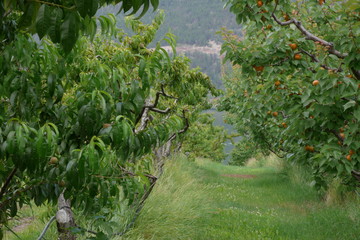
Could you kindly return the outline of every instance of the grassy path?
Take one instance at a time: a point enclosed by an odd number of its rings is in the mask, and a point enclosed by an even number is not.
[[[285,176],[279,173],[273,168],[257,168],[224,166],[220,164],[204,160],[189,162],[183,159],[176,159],[168,164],[166,172],[157,185],[139,217],[136,226],[125,239],[153,239],[157,240],[166,239],[172,240],[179,239],[207,240],[270,239],[296,239],[313,240],[317,239],[352,240],[360,239],[360,214],[359,199],[342,205],[335,205],[327,206],[324,202],[320,201],[315,191],[305,185],[291,183]],[[253,176],[237,176],[235,175],[255,175]]]

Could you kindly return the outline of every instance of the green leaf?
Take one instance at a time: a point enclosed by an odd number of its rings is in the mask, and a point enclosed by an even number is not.
[[[354,111],[353,115],[354,113],[355,118],[359,121],[360,121],[360,108],[358,108]]]
[[[75,14],[77,13],[69,12],[65,18],[65,19],[60,28],[61,36],[61,44],[66,54],[70,53],[70,52],[74,46],[78,38],[79,31],[78,24],[79,26],[79,21],[78,16]]]
[[[151,0],[151,5],[153,6],[154,10],[154,11],[158,8],[159,4],[159,0]]]
[[[39,3],[38,3],[31,2],[26,4],[25,10],[19,21],[19,26],[23,28],[29,27],[32,24],[34,19],[35,19],[39,9],[40,5]]]
[[[50,98],[51,97],[55,94],[54,93],[56,85],[56,75],[52,73],[50,73],[48,77],[47,84]]]
[[[350,100],[350,101],[346,103],[343,107],[344,107],[344,111],[347,110],[347,109],[352,107],[356,105],[356,102],[352,100]]]
[[[78,11],[80,15],[84,18],[87,16],[91,17],[95,15],[98,9],[99,5],[99,4],[98,0],[76,0],[75,3]]]
[[[41,5],[40,9],[39,9],[36,21],[36,30],[41,40],[45,35],[46,35],[49,29],[51,21],[52,13],[52,8],[49,6],[45,4],[44,4],[42,5]]]
[[[77,10],[82,17],[85,18],[85,15],[86,17],[88,11],[87,2],[92,2],[92,0],[76,0],[75,2]]]
[[[147,11],[148,11],[150,4],[148,0],[146,0],[144,4],[143,11],[141,13],[136,19],[139,19],[144,16]]]
[[[61,39],[61,34],[60,29],[61,23],[63,16],[63,11],[59,8],[55,8],[52,13],[50,21],[50,26],[48,30],[48,34],[53,42],[55,43],[59,43]]]

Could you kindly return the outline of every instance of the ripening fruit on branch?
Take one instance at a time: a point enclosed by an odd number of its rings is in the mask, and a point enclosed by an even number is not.
[[[319,5],[323,5],[325,1],[326,0],[318,0]]]
[[[282,83],[278,80],[274,83],[276,87],[277,86],[280,86],[281,84]]]
[[[351,161],[351,155],[350,154],[346,156],[346,159],[349,161]]]
[[[355,154],[355,151],[351,149],[350,151],[349,149],[349,155],[351,155]]]
[[[305,148],[306,151],[310,152],[314,152],[315,150],[313,146],[306,145]]]
[[[301,54],[295,54],[294,57],[295,60],[300,60],[301,58]]]
[[[345,138],[345,134],[343,133],[341,133],[339,134],[340,138],[344,140]]]
[[[49,163],[50,164],[54,165],[58,163],[58,158],[56,157],[51,157]]]
[[[290,19],[290,18],[288,14],[284,14],[283,17],[285,20],[285,21],[289,21]]]
[[[275,117],[277,117],[278,116],[278,112],[274,112],[271,114]]]
[[[253,67],[256,71],[261,72],[264,70],[264,66],[253,66]]]
[[[272,25],[267,25],[267,27],[266,28],[270,30],[271,28],[272,30]]]
[[[284,122],[283,121],[282,126],[285,128],[287,128],[287,124]]]
[[[296,50],[297,48],[297,44],[293,43],[294,44],[289,44],[289,45],[292,50]]]
[[[270,111],[268,111],[267,114],[270,115],[273,113]]]
[[[313,86],[316,86],[320,83],[319,80],[314,80],[312,83]]]
[[[263,6],[263,2],[260,0],[258,2],[257,0],[257,5],[258,7],[262,7]]]
[[[349,75],[345,75],[347,76],[345,77],[352,78],[354,77],[350,74]]]

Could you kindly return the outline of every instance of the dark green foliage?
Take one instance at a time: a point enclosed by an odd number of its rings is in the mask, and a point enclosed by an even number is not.
[[[231,158],[229,164],[232,165],[243,166],[246,162],[248,160],[252,157],[255,157],[256,153],[256,145],[250,141],[242,140],[235,144],[234,148],[231,153]]]
[[[225,131],[224,127],[215,126],[213,125],[214,119],[210,114],[201,114],[197,119],[197,121],[193,124],[188,132],[185,136],[182,147],[183,152],[188,152],[193,157],[199,157],[208,158],[213,160],[218,161],[224,160],[225,156],[224,149],[224,144],[228,137]]]
[[[13,40],[13,36],[17,28],[22,28],[32,33],[37,33],[40,39],[49,34],[54,42],[60,42],[66,54],[70,52],[74,46],[78,38],[80,30],[91,30],[93,36],[96,32],[96,28],[90,27],[93,23],[90,19],[94,16],[99,8],[107,4],[115,4],[122,3],[120,12],[135,14],[142,8],[138,18],[142,17],[149,9],[151,4],[155,9],[159,4],[159,0],[137,0],[133,1],[127,0],[72,0],[50,1],[29,1],[19,0],[11,1],[1,0],[0,9],[0,19],[2,23],[2,27],[0,30],[0,42],[3,43]],[[12,19],[13,15],[18,15],[22,16],[16,20]],[[58,32],[59,25],[61,25],[61,30]],[[57,32],[61,36],[55,36]],[[62,11],[62,14],[58,11]]]
[[[232,76],[226,80],[226,94],[221,102],[222,109],[231,112],[238,131],[247,131],[247,136],[261,148],[266,149],[289,161],[304,165],[311,169],[315,180],[314,184],[320,189],[326,189],[327,179],[338,178],[345,184],[355,186],[357,180],[351,175],[360,169],[360,146],[359,137],[360,107],[359,102],[360,59],[359,50],[360,42],[359,19],[360,5],[359,1],[280,1],[264,1],[260,4],[244,0],[228,1],[228,3],[238,22],[242,24],[247,35],[243,38],[223,30],[224,43],[222,49],[226,59],[232,62],[234,71]]]
[[[2,77],[0,87],[0,225],[6,224],[7,220],[15,215],[18,208],[33,201],[37,206],[47,202],[54,203],[61,192],[66,189],[65,197],[72,200],[72,206],[87,216],[93,214],[103,214],[107,220],[113,215],[110,210],[122,200],[127,204],[136,204],[149,186],[150,181],[146,175],[154,170],[151,156],[152,150],[162,145],[184,128],[188,119],[196,122],[196,116],[207,104],[207,97],[210,93],[217,94],[208,77],[197,70],[191,69],[187,58],[176,56],[170,57],[158,43],[156,49],[145,48],[154,38],[157,31],[163,20],[163,14],[157,15],[150,26],[133,19],[127,19],[137,34],[130,37],[123,34],[121,30],[116,28],[113,16],[100,16],[102,23],[112,34],[97,35],[92,42],[87,38],[80,35],[76,24],[81,17],[74,12],[64,12],[65,17],[59,28],[62,45],[62,49],[44,36],[42,41],[36,42],[29,34],[19,31],[13,41],[9,41],[1,48],[0,73]],[[163,94],[158,99],[156,109],[161,110],[169,108],[168,112],[161,114],[151,110],[148,116],[151,120],[139,131],[144,110],[148,106],[146,99],[153,103],[159,91]],[[175,44],[174,36],[170,34],[166,37],[171,46]],[[111,39],[118,35],[120,43]]]

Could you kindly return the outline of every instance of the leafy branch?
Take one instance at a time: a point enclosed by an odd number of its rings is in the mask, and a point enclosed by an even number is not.
[[[315,42],[319,42],[323,45],[329,47],[328,50],[329,53],[334,55],[341,59],[345,58],[348,54],[344,53],[346,54],[340,52],[336,50],[333,43],[325,41],[325,40],[318,37],[313,34],[304,27],[301,22],[294,18],[284,22],[281,21],[276,17],[275,12],[277,8],[278,4],[278,1],[276,1],[276,4],[274,9],[271,15],[276,22],[280,25],[282,26],[286,26],[292,24],[294,24],[306,38],[307,40],[311,40]]]

